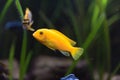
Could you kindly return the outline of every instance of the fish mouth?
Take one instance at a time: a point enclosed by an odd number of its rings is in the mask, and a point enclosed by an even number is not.
[[[36,36],[36,32],[35,32],[32,34],[34,38]]]

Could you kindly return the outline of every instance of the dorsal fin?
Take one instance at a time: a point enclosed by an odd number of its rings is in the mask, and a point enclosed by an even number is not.
[[[77,43],[66,36],[62,33],[54,29],[50,29],[50,30],[55,32],[63,37],[69,41],[72,46],[73,46]]]

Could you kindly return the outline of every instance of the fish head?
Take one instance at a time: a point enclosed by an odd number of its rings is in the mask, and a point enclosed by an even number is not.
[[[33,37],[38,40],[38,41],[43,42],[46,40],[46,31],[43,29],[39,29],[37,30],[33,33]]]

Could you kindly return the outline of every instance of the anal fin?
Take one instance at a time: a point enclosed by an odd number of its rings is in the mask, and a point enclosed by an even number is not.
[[[63,55],[68,56],[70,56],[69,52],[65,51],[60,51]]]

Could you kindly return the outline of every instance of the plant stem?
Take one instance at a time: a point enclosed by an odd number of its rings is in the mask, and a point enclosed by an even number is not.
[[[2,21],[8,9],[14,0],[8,0],[6,4],[5,5],[5,6],[0,15],[0,23],[2,23]]]
[[[54,25],[52,23],[46,16],[42,11],[40,11],[40,15],[45,22],[49,28],[54,28]]]
[[[12,76],[13,72],[12,74],[13,70],[13,65],[14,57],[15,51],[14,53],[15,49],[14,43],[13,43],[10,50],[9,61],[9,72],[10,70],[9,80],[13,80],[13,74]]]
[[[25,75],[24,70],[25,67],[22,65],[25,65],[25,61],[26,57],[25,59],[27,47],[27,35],[26,31],[24,31],[23,36],[22,47],[20,59],[20,79],[18,80],[23,80]]]
[[[109,29],[106,18],[105,17],[104,24],[104,33],[105,37],[104,37],[106,45],[107,50],[106,48],[107,53],[106,57],[107,69],[108,73],[110,74],[111,65],[110,61],[111,63],[111,53],[110,44],[110,40]]]
[[[16,0],[15,3],[17,9],[20,15],[21,20],[23,20],[23,16],[24,16],[23,12],[22,7],[19,0]]]

